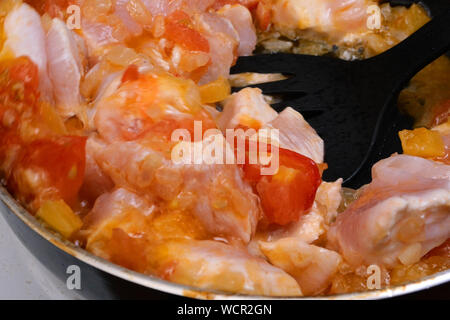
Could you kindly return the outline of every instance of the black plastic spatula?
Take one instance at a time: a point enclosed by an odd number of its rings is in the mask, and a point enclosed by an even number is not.
[[[397,133],[400,130],[411,126],[411,119],[401,115],[395,105],[399,92],[417,72],[450,49],[450,10],[447,8],[414,34],[390,50],[373,58],[360,61],[346,61],[325,57],[291,54],[278,54],[258,55],[240,58],[231,73],[253,72],[264,73],[281,73],[292,76],[285,80],[250,86],[261,88],[265,94],[285,94],[295,98],[273,106],[279,111],[285,107],[290,106],[302,113],[325,141],[326,151],[326,161],[329,165],[324,178],[331,181],[343,176],[347,186],[358,187],[370,181],[370,168],[377,161],[401,150]]]

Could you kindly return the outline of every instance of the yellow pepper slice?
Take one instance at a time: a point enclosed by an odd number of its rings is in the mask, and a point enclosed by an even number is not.
[[[69,238],[73,233],[81,228],[83,223],[82,221],[63,200],[56,201],[45,201],[38,211],[36,216],[41,219],[48,224],[51,228],[60,233],[65,237]]]
[[[230,95],[231,91],[231,87],[228,80],[223,77],[199,87],[202,103],[206,104],[211,103],[215,103],[221,101],[225,99]]]
[[[423,128],[420,128],[412,130],[404,130],[398,133],[401,140],[403,150],[405,154],[427,158],[431,158],[440,157],[445,154],[445,148],[443,140],[439,132],[434,131]]]

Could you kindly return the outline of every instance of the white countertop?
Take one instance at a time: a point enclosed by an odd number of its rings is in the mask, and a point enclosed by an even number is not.
[[[65,283],[56,277],[49,271],[25,248],[6,222],[2,214],[0,214],[0,299],[24,299],[28,300],[45,299],[83,299],[77,292],[68,290]],[[1,202],[0,202],[0,210],[7,210]]]

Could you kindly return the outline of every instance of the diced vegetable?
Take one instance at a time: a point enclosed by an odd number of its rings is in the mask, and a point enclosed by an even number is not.
[[[36,216],[41,219],[51,227],[51,228],[60,233],[65,237],[68,238],[75,232],[80,229],[83,223],[82,221],[63,200],[56,201],[45,201],[38,211]]]
[[[281,225],[285,225],[292,222],[298,221],[303,214],[312,207],[317,189],[321,182],[321,177],[317,166],[311,159],[287,150],[280,149],[280,167],[277,173],[273,176],[264,176],[256,187],[261,199],[262,206],[265,214],[269,222]]]
[[[432,131],[425,128],[419,128],[412,130],[404,130],[399,133],[404,153],[410,155],[428,158],[442,157],[445,153],[445,147],[442,138],[438,132]]]
[[[269,5],[263,1],[258,3],[256,10],[256,20],[258,28],[262,31],[267,31],[270,25],[271,21],[271,9]]]
[[[191,27],[191,20],[189,16],[185,12],[181,11],[176,11],[166,18],[165,34],[164,35],[167,39],[175,44],[180,45],[184,49],[190,51],[196,51],[209,52],[210,49],[208,40],[205,38],[197,31]]]
[[[312,207],[317,190],[321,183],[321,177],[319,169],[317,165],[313,160],[289,150],[279,148],[279,168],[276,174],[272,176],[266,175],[261,175],[261,165],[249,164],[247,160],[243,168],[246,180],[252,183],[261,200],[261,204],[267,221],[272,224],[286,225],[292,222],[298,221],[303,214]],[[269,153],[274,147],[268,146]]]
[[[231,88],[228,80],[222,77],[214,81],[204,85],[200,87],[200,91],[202,103],[215,103],[221,101],[225,99],[229,96],[231,92]]]
[[[12,180],[12,188],[15,194],[21,198],[33,199],[45,194],[45,199],[60,198],[69,203],[75,200],[83,181],[85,169],[85,151],[86,137],[66,136],[51,140],[37,140],[24,147],[15,165]]]
[[[130,65],[123,74],[121,82],[124,83],[130,81],[134,81],[138,79],[139,77],[139,70],[137,66],[135,65]]]
[[[39,94],[38,92],[39,80],[39,71],[36,65],[27,57],[21,57],[16,59],[3,61],[0,66],[0,80],[1,84],[0,91],[2,99],[2,103],[6,106],[15,102],[24,102],[30,106],[34,105]]]

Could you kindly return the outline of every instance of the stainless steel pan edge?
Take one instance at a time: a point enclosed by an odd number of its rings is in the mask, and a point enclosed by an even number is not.
[[[0,187],[0,198],[6,206],[8,210],[30,229],[29,232],[34,232],[55,246],[54,251],[58,248],[73,257],[94,268],[102,271],[108,274],[144,287],[178,296],[201,299],[234,300],[252,300],[285,299],[300,300],[304,299],[313,300],[346,300],[369,299],[381,299],[399,296],[427,289],[450,281],[450,269],[422,279],[418,281],[399,286],[378,290],[339,295],[318,297],[271,297],[240,295],[206,290],[177,284],[142,274],[126,269],[94,255],[61,238],[58,234],[54,233],[44,226],[24,209],[8,192],[4,187]],[[39,252],[34,252],[35,255],[39,255]]]

